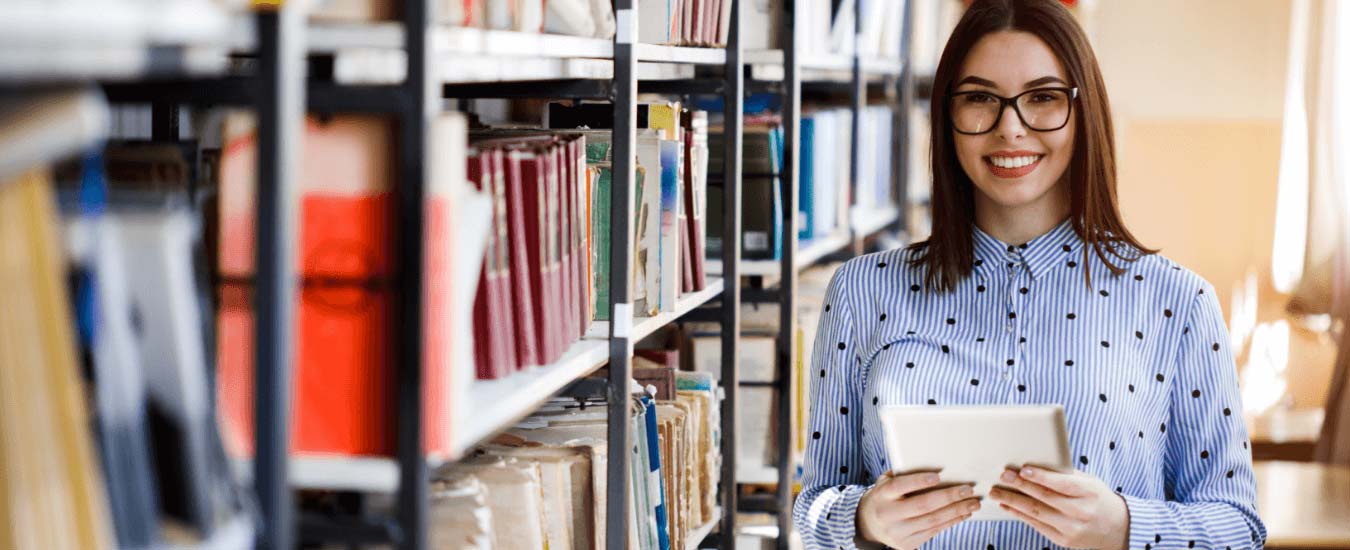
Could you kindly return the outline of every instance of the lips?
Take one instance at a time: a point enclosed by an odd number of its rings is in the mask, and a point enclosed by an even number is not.
[[[1023,177],[1031,173],[1038,167],[1040,162],[1044,159],[1044,155],[1037,155],[1037,158],[1029,164],[1023,166],[1011,168],[1001,167],[994,164],[991,157],[985,157],[982,159],[993,175],[1000,178],[1007,179],[1013,179]]]

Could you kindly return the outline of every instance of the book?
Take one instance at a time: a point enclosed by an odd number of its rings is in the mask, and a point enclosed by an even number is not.
[[[73,155],[98,144],[106,137],[110,119],[109,108],[101,93],[93,89],[71,89],[58,91],[24,92],[16,90],[0,100],[0,182],[14,179],[26,174],[35,166]]]
[[[133,330],[134,311],[127,295],[128,272],[123,259],[123,242],[117,226],[95,211],[68,220],[64,226],[75,286],[77,327],[93,386],[94,422],[103,470],[107,475],[107,494],[118,544],[122,546],[146,547],[159,541],[159,496],[151,452],[146,400],[146,382]]]
[[[681,282],[681,255],[679,213],[682,209],[681,200],[683,194],[681,189],[682,143],[674,140],[660,140],[660,268],[659,283],[660,287],[659,310],[663,312],[674,312]]]
[[[708,124],[706,111],[687,111],[681,116],[686,133],[686,168],[684,204],[688,225],[692,278],[692,291],[703,290],[706,286],[706,273],[705,264],[707,244],[706,212],[708,177]]]
[[[656,315],[660,310],[661,291],[659,281],[661,274],[661,226],[662,205],[661,139],[659,130],[647,129],[640,131],[637,137],[637,159],[643,175],[636,190],[634,204],[637,212],[633,235],[635,247],[634,256],[635,294],[642,297],[640,302],[635,298],[635,311],[645,316]]]
[[[742,258],[747,260],[764,259],[777,259],[781,253],[781,207],[781,183],[779,175],[782,142],[778,122],[770,120],[753,123],[747,122],[743,132],[742,152],[744,167],[742,179]],[[721,186],[724,182],[718,182],[718,188],[706,197],[708,208],[708,256],[721,258],[722,221]],[[709,132],[709,149],[710,153],[709,172],[720,173],[724,164],[724,142],[719,127]]]
[[[494,161],[500,162],[500,155],[489,152],[476,152],[468,157],[467,176],[474,186],[492,197],[492,224],[487,241],[486,251],[481,270],[480,282],[473,305],[474,346],[477,379],[493,379],[506,376],[515,371],[520,363],[516,350],[514,326],[510,319],[517,314],[512,308],[511,281],[512,275],[506,252],[508,245],[506,196],[503,182],[499,181]]]
[[[147,383],[148,415],[161,509],[169,516],[189,524],[202,536],[211,536],[221,518],[233,516],[231,477],[218,434],[211,393],[212,387],[199,306],[192,252],[195,238],[194,220],[187,211],[178,210],[160,213],[114,213],[109,215],[125,245],[122,249],[124,265],[128,266],[127,288],[128,312],[132,312],[133,335]]]
[[[96,461],[83,387],[79,378],[70,306],[65,293],[64,255],[61,251],[49,173],[44,167],[0,178],[0,260],[10,267],[0,271],[0,303],[6,304],[5,314],[0,316],[0,337],[7,343],[0,352],[0,432],[6,434],[0,448],[0,547],[69,550],[113,548],[115,543],[102,473]]]
[[[393,367],[389,361],[389,324],[393,254],[389,246],[394,131],[391,119],[348,115],[306,121],[300,201],[296,305],[296,333],[291,452],[376,456],[393,455]],[[470,318],[492,211],[491,199],[469,188],[465,180],[464,121],[450,113],[432,121],[432,146],[444,152],[429,163],[424,250],[424,398],[428,454],[434,457],[452,454],[455,407],[474,372],[457,367],[473,365],[472,325],[452,321]],[[218,343],[218,401],[227,448],[233,456],[250,456],[253,451],[253,314],[251,304],[254,246],[256,135],[252,116],[234,112],[225,118],[219,172],[220,202]]]

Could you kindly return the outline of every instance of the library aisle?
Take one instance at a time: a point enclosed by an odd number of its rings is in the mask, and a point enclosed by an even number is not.
[[[69,0],[0,6],[0,526],[0,548],[19,550],[313,548],[649,550],[793,547],[790,509],[804,445],[806,368],[824,289],[840,261],[923,237],[928,221],[927,154],[924,90],[960,1],[714,0],[158,0]]]

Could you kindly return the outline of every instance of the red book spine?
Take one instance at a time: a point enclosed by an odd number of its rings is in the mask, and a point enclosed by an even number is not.
[[[486,252],[480,268],[480,281],[475,294],[473,309],[473,327],[475,366],[476,379],[496,379],[500,375],[493,360],[497,346],[490,329],[496,304],[496,294],[492,288],[492,280],[491,261],[496,243],[494,235],[490,234],[486,248]],[[487,159],[486,155],[479,154],[469,157],[467,163],[467,176],[472,185],[478,190],[491,193],[493,187],[484,180],[484,174],[491,171],[483,166]]]
[[[590,250],[585,237],[589,225],[586,216],[586,204],[583,198],[585,193],[586,184],[585,147],[584,136],[576,135],[569,142],[569,161],[573,166],[573,186],[571,197],[575,207],[573,238],[577,256],[575,270],[577,274],[576,280],[577,298],[576,311],[578,322],[577,338],[583,337],[588,327],[591,298],[589,294],[589,264]]]
[[[526,240],[531,269],[531,290],[540,298],[536,308],[531,312],[535,317],[536,326],[540,328],[540,364],[551,363],[557,359],[558,320],[554,312],[558,298],[557,273],[555,258],[557,250],[550,238],[550,232],[557,235],[550,206],[556,206],[548,179],[549,156],[545,153],[532,152],[523,154],[521,159],[527,231]]]
[[[695,214],[698,209],[695,201],[693,152],[694,140],[694,131],[685,131],[685,176],[683,194],[683,205],[688,247],[691,284],[690,290],[695,291],[704,289],[706,285],[706,277],[704,269],[705,254],[699,221]]]
[[[566,145],[555,141],[548,147],[553,163],[552,173],[556,175],[558,210],[558,231],[551,236],[558,242],[560,252],[559,277],[561,306],[559,310],[561,331],[560,345],[563,350],[567,349],[575,338],[576,323],[574,317],[567,313],[572,311],[575,300],[573,290],[575,277],[572,245],[570,234],[572,227],[572,203],[568,198],[571,182],[571,163],[564,162]]]
[[[567,316],[563,314],[569,303],[566,287],[563,251],[563,233],[562,174],[563,170],[560,151],[551,143],[542,150],[545,160],[548,187],[547,194],[549,219],[545,235],[548,239],[551,250],[548,267],[551,300],[549,320],[553,331],[553,352],[549,359],[550,363],[556,361],[565,351],[570,343],[568,337],[571,326]]]
[[[688,293],[694,291],[694,287],[691,244],[688,224],[686,223],[679,227],[679,236],[681,251],[681,294]]]
[[[494,150],[494,154],[504,162],[498,163],[503,169],[498,175],[504,179],[507,192],[508,230],[508,238],[511,244],[510,257],[514,301],[511,318],[515,321],[516,343],[521,367],[543,364],[544,325],[541,321],[542,293],[539,248],[542,226],[538,202],[542,192],[539,180],[526,178],[525,164],[534,162],[531,154]],[[535,170],[531,173],[537,175],[539,171]]]
[[[515,311],[512,307],[513,301],[512,275],[508,251],[510,250],[508,210],[504,178],[495,177],[500,171],[501,155],[489,156],[489,178],[487,182],[492,186],[494,207],[493,224],[496,239],[492,260],[495,266],[493,282],[497,290],[492,328],[496,336],[497,352],[503,360],[499,366],[500,375],[505,376],[520,368],[521,362],[515,343],[517,339],[514,322]]]

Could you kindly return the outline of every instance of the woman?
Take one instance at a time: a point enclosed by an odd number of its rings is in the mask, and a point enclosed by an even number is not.
[[[843,265],[830,282],[814,350],[811,400],[803,489],[794,506],[794,520],[808,548],[915,547],[1002,550],[1058,547],[1120,549],[1261,547],[1267,533],[1255,510],[1256,490],[1229,337],[1211,284],[1139,243],[1122,224],[1116,201],[1113,132],[1104,82],[1089,44],[1070,13],[1056,0],[976,0],[955,28],[935,73],[932,104],[933,225],[931,238],[907,248],[860,257]],[[936,474],[890,475],[877,410],[885,404],[1026,404],[1055,403],[1064,406],[1076,471],[1071,474],[1031,468],[1004,472],[1003,481],[1025,494],[994,490],[987,497],[1021,521],[963,522],[979,504],[966,485],[928,491],[941,480]]]

